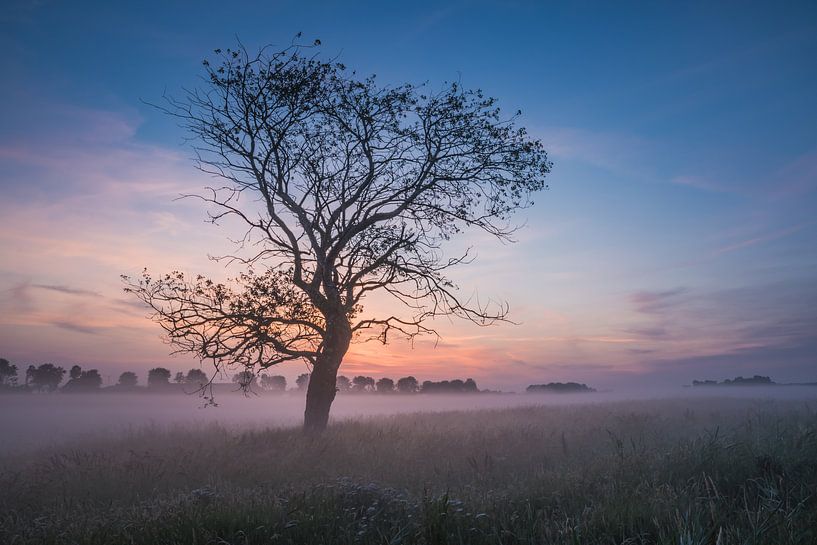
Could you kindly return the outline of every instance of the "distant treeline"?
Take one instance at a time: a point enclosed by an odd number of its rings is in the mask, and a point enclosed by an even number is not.
[[[704,381],[692,380],[692,387],[705,386],[720,386],[769,385],[778,385],[767,376],[754,375],[752,378],[746,378],[739,376],[733,379],[726,379],[720,382],[712,380],[702,380]]]
[[[534,384],[527,387],[526,390],[529,393],[578,393],[597,392],[594,388],[589,387],[585,384],[583,384],[572,382],[563,383],[559,382],[551,382],[553,383],[541,384]]]
[[[179,372],[175,374],[162,366],[148,370],[146,387],[141,385],[135,372],[127,371],[122,373],[115,385],[102,387],[102,377],[97,369],[84,370],[76,364],[67,371],[62,367],[49,363],[28,366],[22,378],[18,376],[18,368],[7,360],[0,358],[0,391],[25,393],[78,392],[138,392],[143,391],[162,392],[199,390],[211,386],[224,386],[211,380],[202,369],[190,369],[187,373]],[[345,376],[337,376],[337,390],[341,393],[379,393],[383,394],[396,393],[406,394],[427,393],[480,393],[479,388],[473,379],[460,380],[426,381],[420,383],[414,376],[402,377],[395,382],[392,378],[375,379],[367,376],[356,376],[351,379]],[[283,393],[289,391],[306,392],[310,376],[307,372],[297,377],[294,388],[288,389],[287,377],[263,373],[256,375],[248,371],[242,371],[232,376],[232,384],[235,389]],[[64,382],[67,373],[68,379]]]

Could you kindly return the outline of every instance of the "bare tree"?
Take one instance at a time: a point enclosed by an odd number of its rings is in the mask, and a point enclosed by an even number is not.
[[[304,422],[305,430],[324,429],[336,391],[336,374],[352,340],[377,339],[384,343],[393,335],[436,334],[430,320],[441,315],[453,315],[483,325],[506,319],[507,305],[483,305],[474,297],[463,297],[445,274],[450,267],[471,261],[469,253],[447,258],[441,244],[467,227],[477,229],[508,241],[516,228],[508,221],[515,210],[531,205],[530,194],[542,188],[551,166],[542,145],[514,123],[519,114],[503,117],[493,99],[452,82],[437,91],[415,85],[383,86],[372,77],[362,79],[338,62],[322,60],[312,46],[295,45],[273,53],[267,48],[252,56],[245,49],[217,51],[218,62],[204,62],[207,77],[202,88],[187,91],[183,98],[168,98],[164,110],[174,116],[190,131],[201,169],[225,180],[225,186],[208,188],[201,196],[215,223],[232,216],[248,227],[236,253],[220,258],[246,267],[236,279],[225,284],[176,272],[161,276],[125,277],[126,288],[153,308],[154,316],[177,351],[189,352],[220,367],[237,365],[253,372],[287,361],[304,360],[311,368]],[[405,311],[385,316],[365,316],[361,303],[376,290],[390,295]]]

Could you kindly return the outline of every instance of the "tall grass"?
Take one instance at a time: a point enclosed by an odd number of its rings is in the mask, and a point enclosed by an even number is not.
[[[221,427],[165,430],[145,428],[118,439],[89,439],[57,449],[4,457],[0,474],[0,543],[221,543],[413,543],[732,544],[817,544],[817,415],[807,403],[696,399],[689,400],[623,402],[589,406],[531,407],[487,411],[432,413],[363,419],[334,424],[322,437],[306,436],[294,428],[235,433]]]

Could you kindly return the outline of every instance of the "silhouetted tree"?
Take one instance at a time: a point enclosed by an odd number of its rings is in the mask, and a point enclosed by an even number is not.
[[[69,392],[86,392],[99,390],[102,384],[102,378],[97,369],[83,371],[79,365],[74,365],[69,372],[70,380],[62,387],[62,391]]]
[[[746,378],[739,376],[731,380],[727,379],[723,381],[723,384],[742,385],[770,385],[775,384],[769,376],[754,375],[754,376],[750,378]]]
[[[260,386],[266,390],[277,392],[285,392],[287,385],[287,381],[285,377],[280,375],[271,376],[267,374],[262,374],[260,377]]]
[[[155,309],[154,317],[178,352],[191,352],[217,366],[241,366],[251,371],[291,360],[304,360],[312,365],[304,422],[305,430],[323,430],[335,395],[337,372],[353,338],[387,341],[390,335],[436,334],[427,321],[439,315],[453,315],[484,325],[506,318],[507,306],[484,307],[474,298],[462,299],[445,273],[450,267],[470,261],[469,253],[449,259],[441,250],[441,243],[466,228],[475,228],[507,241],[516,228],[507,221],[516,210],[531,204],[530,194],[542,188],[551,165],[541,144],[515,125],[517,115],[502,116],[494,100],[453,83],[437,91],[411,85],[382,86],[373,77],[362,79],[339,63],[304,54],[301,45],[251,56],[244,50],[218,52],[218,63],[205,62],[206,89],[190,91],[182,100],[169,99],[164,110],[182,120],[196,140],[200,168],[228,181],[226,186],[198,196],[214,209],[213,222],[232,216],[246,223],[253,250],[226,257],[249,267],[231,286],[176,272],[155,278],[146,272],[135,281],[125,277],[126,289]],[[394,297],[396,303],[407,305],[408,314],[360,317],[364,298],[377,290]]]
[[[341,375],[336,378],[336,387],[339,392],[348,392],[351,390],[352,386],[351,380],[347,377]]]
[[[299,375],[296,379],[296,385],[299,390],[307,391],[310,380],[310,374],[305,373]]]
[[[17,385],[17,374],[18,370],[16,365],[12,365],[7,359],[0,358],[0,388],[11,388]]]
[[[149,370],[147,384],[149,388],[167,388],[169,384],[171,373],[168,369],[159,367]]]
[[[189,370],[184,380],[186,384],[198,387],[202,387],[209,383],[208,378],[206,374],[203,370],[194,368]]]
[[[553,383],[529,385],[525,390],[529,393],[588,393],[595,392],[596,390],[587,386],[588,385],[572,382],[563,383],[559,382],[551,382]]]
[[[103,380],[97,369],[91,369],[83,372],[79,378],[80,384],[82,384],[82,388],[85,390],[99,390],[102,384]]]
[[[362,393],[374,391],[375,386],[375,382],[374,378],[370,377],[362,376],[357,376],[352,379],[352,391],[358,393]]]
[[[136,387],[138,382],[138,378],[136,374],[130,371],[126,371],[121,374],[118,380],[118,384],[120,387],[127,388],[131,389]]]
[[[180,371],[174,375],[174,377],[173,381],[178,384],[181,384],[185,382],[186,378],[184,373]]]
[[[36,367],[32,365],[27,369],[26,376],[26,384],[35,390],[42,392],[51,392],[56,390],[61,382],[66,372],[62,367],[55,366],[54,364],[47,363]]]
[[[453,380],[445,380],[437,382],[431,381],[424,381],[422,385],[422,393],[474,393],[479,391],[474,380],[469,378],[466,382],[459,379],[455,379]]]
[[[235,383],[239,385],[242,390],[248,391],[257,386],[257,380],[255,374],[248,370],[244,370],[237,373],[233,375],[232,380]]]
[[[412,376],[404,377],[398,380],[397,385],[397,390],[401,393],[415,393],[419,390],[419,385],[417,379]]]
[[[395,389],[395,384],[393,380],[389,378],[381,378],[375,383],[377,393],[393,393]]]
[[[82,385],[78,382],[82,374],[82,370],[81,366],[77,365],[73,365],[68,372],[69,379],[63,387],[62,386],[63,391],[70,391],[75,390],[82,389]]]
[[[741,376],[736,377],[733,379],[726,379],[720,382],[712,380],[707,380],[701,381],[695,380],[691,381],[693,386],[721,386],[744,385],[775,385],[776,383],[768,376],[755,375],[750,378],[745,378]]]

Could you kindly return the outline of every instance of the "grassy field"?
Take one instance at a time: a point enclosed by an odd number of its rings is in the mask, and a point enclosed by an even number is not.
[[[4,454],[0,461],[0,544],[54,543],[217,544],[294,543],[416,543],[723,544],[817,544],[817,415],[814,403],[736,399],[682,399],[383,416],[336,423],[321,437],[306,437],[296,429],[236,432],[220,427],[145,428],[117,438],[96,438],[31,453]]]

